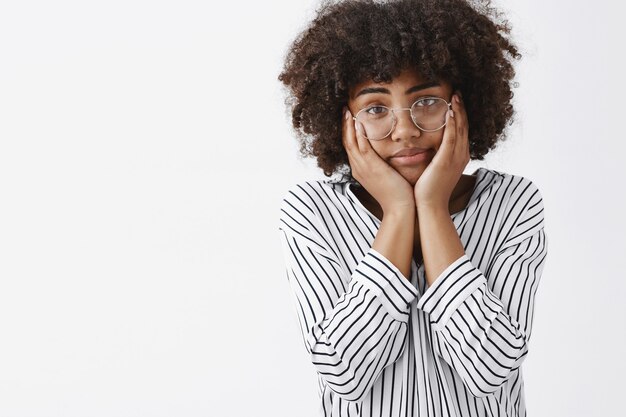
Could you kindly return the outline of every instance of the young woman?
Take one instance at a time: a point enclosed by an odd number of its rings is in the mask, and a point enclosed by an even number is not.
[[[342,174],[341,178],[295,183],[282,200],[279,227],[288,277],[305,346],[317,373],[322,416],[526,416],[521,365],[527,355],[532,328],[535,296],[546,259],[547,248],[542,197],[536,185],[525,177],[483,168],[465,176],[464,169],[471,159],[481,160],[500,138],[513,114],[510,83],[515,73],[509,59],[521,57],[512,43],[503,35],[511,31],[506,21],[498,23],[490,5],[473,6],[462,0],[405,0],[384,2],[356,0],[322,4],[315,19],[292,45],[279,78],[289,89],[293,124],[301,141],[301,154],[314,156],[326,175]]]

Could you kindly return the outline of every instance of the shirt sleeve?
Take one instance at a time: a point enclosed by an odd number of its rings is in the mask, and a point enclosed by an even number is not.
[[[445,269],[418,301],[417,307],[429,314],[434,336],[434,349],[459,375],[470,392],[477,397],[483,397],[497,391],[522,363],[528,352],[528,345],[531,335],[535,296],[546,260],[547,250],[547,240],[543,222],[543,205],[540,194],[537,190],[530,199],[527,211],[510,233],[506,242],[493,258],[485,274],[474,266],[466,253]]]
[[[397,360],[406,346],[408,329],[409,305],[417,296],[417,290],[389,260],[372,248],[367,251],[351,274],[347,273],[330,250],[323,250],[323,242],[313,245],[310,232],[305,238],[286,227],[280,227],[280,236],[289,284],[294,297],[296,310],[305,347],[316,370],[325,384],[340,397],[348,401],[360,401],[366,396],[384,368]]]

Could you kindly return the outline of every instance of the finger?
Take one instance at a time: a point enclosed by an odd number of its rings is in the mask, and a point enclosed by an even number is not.
[[[456,119],[457,132],[459,139],[465,136],[467,132],[467,114],[462,100],[458,92],[454,96],[452,106],[455,113]]]
[[[355,173],[355,163],[354,159],[355,145],[351,139],[348,131],[350,122],[349,121],[351,117],[350,111],[347,107],[343,107],[343,111],[341,123],[342,125],[342,142],[347,155],[349,164],[351,168],[352,174],[354,177]]]
[[[456,91],[452,100],[452,107],[455,115],[456,133],[457,140],[456,138],[455,150],[461,157],[465,158],[469,153],[468,128],[468,124],[467,113],[459,91]]]
[[[351,117],[351,113],[347,107],[343,107],[342,120],[342,142],[348,153],[353,146],[353,144],[350,137],[348,133],[349,125]]]
[[[440,148],[437,153],[442,153],[442,157],[446,159],[446,160],[450,160],[454,154],[455,145],[456,137],[456,124],[455,117],[452,116],[453,113],[449,109],[446,115],[446,123],[443,136],[442,141]]]
[[[360,175],[360,171],[364,165],[364,156],[361,150],[361,146],[358,142],[358,135],[355,129],[355,121],[349,109],[346,106],[343,122],[344,127],[343,134],[344,146],[346,149],[353,176],[355,179],[359,180]]]
[[[352,129],[356,143],[360,152],[364,155],[368,154],[372,148],[370,143],[368,139],[363,136],[362,131],[362,126],[359,126],[358,122],[353,118]]]

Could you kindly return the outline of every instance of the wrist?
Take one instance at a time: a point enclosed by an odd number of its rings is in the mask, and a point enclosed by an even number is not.
[[[416,207],[414,206],[393,206],[383,210],[383,220],[387,219],[392,221],[396,220],[400,222],[404,222],[408,220],[408,219],[415,220],[417,211]]]
[[[449,209],[448,205],[440,202],[435,202],[423,201],[416,205],[417,211],[421,214],[429,214],[444,213],[449,214]]]
[[[388,215],[400,217],[404,217],[406,215],[414,215],[417,209],[415,203],[412,201],[405,203],[395,203],[392,205],[384,207],[381,206],[384,215]]]

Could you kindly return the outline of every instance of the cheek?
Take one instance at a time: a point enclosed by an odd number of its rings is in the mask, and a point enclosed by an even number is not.
[[[438,151],[443,141],[443,138],[445,130],[448,126],[447,124],[443,129],[441,129],[440,133],[436,135],[433,141],[434,145],[434,148]]]
[[[386,160],[388,159],[387,154],[389,153],[385,148],[384,144],[380,143],[383,141],[370,141],[371,146],[376,153],[382,158]]]

